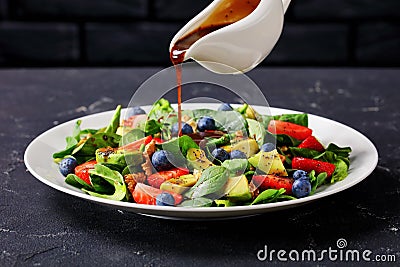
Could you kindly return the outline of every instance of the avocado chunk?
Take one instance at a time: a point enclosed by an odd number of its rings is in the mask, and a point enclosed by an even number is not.
[[[261,151],[255,155],[248,159],[249,163],[253,166],[266,173],[267,174],[271,174],[281,176],[288,176],[288,175],[276,149],[273,150],[268,152]]]
[[[186,159],[187,157],[188,163],[188,164],[191,168],[199,170],[203,170],[209,167],[214,165],[206,156],[204,151],[203,150],[194,148],[190,148],[187,152]]]
[[[184,175],[177,178],[173,178],[162,183],[160,187],[161,190],[163,190],[177,193],[178,194],[182,194],[195,184],[197,182],[197,178],[193,175],[191,174],[187,174],[189,175]]]
[[[124,167],[127,166],[127,162],[131,165],[138,165],[143,163],[143,157],[141,152],[139,151],[134,151],[126,152],[122,150],[117,149],[119,148],[105,147],[107,148],[101,148],[97,149],[95,153],[96,155],[96,161],[99,163],[107,163],[119,165]]]
[[[250,190],[249,184],[247,179],[245,175],[240,175],[242,176],[233,177],[229,178],[225,186],[226,197],[227,197],[229,201],[234,202],[245,202],[251,200],[252,196]]]
[[[229,153],[234,150],[237,150],[241,151],[246,154],[247,158],[251,157],[259,151],[259,147],[256,141],[256,140],[249,138],[250,139],[243,140],[238,142],[238,143],[228,146],[224,146],[223,148]]]

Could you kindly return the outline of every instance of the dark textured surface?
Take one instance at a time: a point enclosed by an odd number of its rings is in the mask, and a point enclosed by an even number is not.
[[[169,53],[168,49],[170,41],[170,36],[173,36],[178,28],[177,24],[173,24],[144,22],[145,23],[126,24],[122,25],[116,24],[104,24],[94,23],[86,25],[87,37],[87,58],[89,62],[98,63],[121,63],[125,64],[134,63],[151,63],[155,64],[160,61],[169,62]]]
[[[33,23],[29,24],[19,23],[0,22],[0,63],[14,65],[26,61],[47,61],[55,63],[66,62],[73,62],[77,60],[79,56],[78,31],[76,25],[66,24],[53,24]]]
[[[384,62],[390,60],[400,62],[400,53],[396,52],[400,46],[400,23],[369,23],[361,26],[357,37],[357,54],[356,54],[358,61],[366,63],[371,62]],[[375,34],[368,34],[373,33]]]
[[[175,0],[172,2],[169,0],[155,0],[154,3],[154,13],[157,18],[164,19],[182,19],[189,20],[199,13],[199,11],[205,8],[208,4],[212,2],[207,0],[195,1],[179,0]]]
[[[291,64],[320,64],[326,62],[333,64],[342,64],[346,62],[348,56],[347,53],[347,43],[348,27],[343,24],[332,24],[306,25],[287,23],[285,27],[280,40],[272,52],[264,62],[266,64],[272,63],[287,62]]]
[[[156,56],[167,51],[169,42],[177,31],[212,1],[208,0],[72,0],[0,0],[0,20],[10,23],[18,23],[27,29],[37,23],[46,24],[52,27],[61,23],[68,23],[77,28],[76,39],[78,43],[79,52],[76,59],[60,58],[56,51],[45,48],[62,45],[64,41],[49,37],[40,37],[44,49],[35,51],[34,58],[27,50],[25,46],[13,45],[17,42],[36,45],[37,39],[35,34],[28,34],[14,38],[0,37],[0,50],[9,60],[0,61],[0,67],[19,66],[94,66],[168,66],[170,63],[168,55]],[[285,15],[285,25],[284,32],[271,56],[264,61],[262,65],[289,66],[373,66],[400,67],[398,43],[400,16],[399,17],[400,0],[303,0],[301,1],[292,1]],[[77,48],[69,46],[63,48],[62,54],[74,54]],[[150,24],[152,28],[145,31],[138,29]],[[9,28],[10,34],[14,31],[19,34],[17,29]],[[148,48],[143,50],[142,38]]]
[[[322,2],[317,0],[304,0],[295,5],[293,10],[296,17],[302,18],[323,19],[341,18],[342,19],[366,19],[386,17],[387,18],[398,18],[398,11],[400,7],[400,1],[387,1],[365,0],[326,0]]]
[[[26,147],[37,135],[59,123],[88,114],[113,109],[117,103],[127,104],[135,88],[158,69],[70,69],[48,70],[0,70],[0,121],[1,125],[0,136],[3,155],[0,159],[0,266],[91,266],[95,265],[102,266],[190,266],[265,266],[269,262],[259,262],[255,254],[266,245],[271,249],[301,250],[308,249],[323,250],[329,247],[336,248],[336,241],[340,238],[346,238],[349,249],[371,250],[374,254],[395,255],[398,263],[400,256],[399,232],[400,196],[399,110],[398,105],[400,98],[397,90],[400,84],[399,69],[386,70],[364,69],[259,69],[249,74],[262,89],[272,106],[301,110],[337,120],[359,130],[372,140],[379,150],[379,163],[374,172],[363,182],[343,192],[294,209],[239,220],[194,222],[172,221],[145,217],[94,204],[59,192],[44,185],[27,172],[23,160],[23,154]],[[330,265],[334,263],[326,260],[321,264]],[[317,265],[310,261],[303,265]],[[354,266],[361,263],[349,262]]]
[[[66,1],[62,0],[13,0],[14,10],[14,14],[19,18],[57,18],[87,18],[89,17],[94,18],[98,17],[103,18],[116,18],[120,17],[127,18],[135,18],[147,16],[148,4],[149,1],[145,0],[89,0],[85,1],[77,0],[70,0]]]

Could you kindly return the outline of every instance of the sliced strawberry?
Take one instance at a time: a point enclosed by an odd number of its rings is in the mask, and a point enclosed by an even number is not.
[[[294,181],[292,178],[276,176],[274,175],[255,175],[252,180],[255,186],[256,186],[262,191],[268,189],[278,189],[283,188],[287,191],[284,193],[290,195],[292,192],[292,186]]]
[[[299,140],[303,140],[312,135],[312,130],[304,126],[303,126],[293,123],[283,121],[275,120],[271,120],[269,123],[268,127],[268,131],[272,133],[273,134],[285,134]]]
[[[176,168],[166,171],[161,171],[157,173],[155,173],[147,177],[147,183],[153,187],[156,188],[160,188],[160,185],[164,182],[173,178],[177,178],[183,175],[189,174],[189,170],[185,168]]]
[[[156,196],[164,192],[168,192],[169,193],[174,197],[175,201],[175,205],[177,205],[181,203],[183,199],[182,195],[172,192],[165,191],[146,185],[142,183],[138,183],[136,186],[134,191],[132,195],[135,202],[139,204],[156,205]]]
[[[305,148],[315,150],[319,152],[323,152],[325,149],[321,143],[313,136],[309,136],[297,147],[301,148]]]
[[[75,167],[74,172],[77,176],[88,184],[91,185],[90,177],[89,175],[89,171],[90,169],[94,169],[94,167],[97,163],[96,160],[91,160],[93,161],[86,162]]]
[[[332,175],[335,170],[335,165],[331,163],[318,160],[305,158],[301,157],[294,157],[292,160],[292,168],[295,169],[299,169],[303,170],[307,172],[314,170],[316,174],[323,173],[321,172],[326,172],[328,177]]]

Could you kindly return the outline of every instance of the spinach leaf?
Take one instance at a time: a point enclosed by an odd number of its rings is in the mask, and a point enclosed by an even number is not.
[[[176,137],[162,144],[162,148],[172,153],[174,156],[181,155],[185,158],[186,158],[187,152],[190,148],[194,148],[198,149],[199,147],[196,143],[190,136],[186,135],[182,135],[182,136],[176,138]]]
[[[153,135],[157,133],[160,133],[162,128],[163,124],[157,121],[158,120],[150,119],[152,120],[147,120],[144,125],[144,131],[146,136]]]
[[[210,199],[204,197],[200,197],[200,198],[191,199],[183,201],[179,206],[184,207],[209,207],[212,205],[213,201]]]
[[[53,156],[54,159],[61,158],[63,158],[67,156],[72,154],[73,151],[76,147],[78,143],[75,138],[71,137],[66,137],[66,140],[67,146],[64,150],[57,152],[54,153]]]
[[[221,189],[226,183],[228,178],[228,173],[224,167],[218,166],[212,166],[203,171],[201,176],[195,185],[190,189],[186,192],[185,196],[189,198],[197,198],[201,197],[215,193]]]
[[[230,176],[231,175],[236,176],[243,174],[246,170],[249,164],[247,159],[234,159],[232,160],[226,160],[220,165],[225,168],[229,171]]]
[[[319,156],[322,153],[315,150],[304,148],[293,147],[289,147],[290,151],[291,154],[296,157],[303,157],[312,159]]]
[[[315,172],[313,169],[308,175],[310,179],[311,187],[310,195],[314,194],[317,188],[324,183],[327,177],[327,173],[325,172],[318,174],[318,176],[315,176]]]
[[[109,168],[100,164],[96,164],[94,168],[95,169],[90,170],[89,172],[91,176],[95,177],[99,177],[103,179],[115,188],[114,192],[112,195],[108,194],[103,194],[91,191],[86,189],[81,189],[84,191],[89,194],[93,196],[104,198],[112,200],[116,200],[118,201],[123,199],[126,198],[127,192],[125,184],[122,175],[117,171],[112,170]]]
[[[167,99],[161,98],[153,104],[153,106],[148,115],[149,118],[151,119],[155,119],[157,120],[163,117],[163,118],[168,116],[168,114],[174,111],[174,110]]]
[[[260,148],[264,143],[265,141],[266,131],[262,124],[256,120],[251,119],[247,119],[248,126],[249,132],[250,137],[256,140]]]
[[[296,200],[298,198],[288,195],[281,195],[277,197],[276,200],[277,202],[282,201],[292,200]]]
[[[112,133],[106,134],[108,133],[97,133],[86,140],[80,145],[73,150],[71,154],[72,155],[77,159],[78,163],[82,163],[86,161],[88,157],[92,158],[95,154],[95,151],[99,148],[111,146],[109,147],[117,147],[119,144],[121,136]]]
[[[352,151],[350,147],[340,147],[335,144],[331,143],[330,143],[326,149],[326,151],[330,151],[336,154],[337,156],[345,158],[348,158],[351,151]]]
[[[198,109],[196,110],[192,110],[194,118],[197,120],[201,117],[208,116],[212,117],[215,120],[218,131],[219,130],[228,132],[231,131],[245,130],[247,125],[246,121],[240,113],[236,111],[226,111],[222,112],[214,110],[208,109]]]
[[[294,123],[303,126],[308,127],[308,114],[281,114],[283,115],[278,115],[274,116],[274,119],[277,120]]]
[[[117,129],[118,128],[120,123],[121,105],[118,105],[113,116],[111,121],[105,130],[104,133],[116,133]]]
[[[84,181],[76,175],[74,174],[68,174],[65,180],[66,183],[80,189],[85,188],[91,190],[89,189],[93,189],[93,187],[89,185]]]
[[[251,204],[251,205],[268,203],[276,201],[276,200],[279,196],[284,194],[286,190],[282,188],[280,189],[268,189],[260,193],[257,197]]]
[[[335,169],[334,173],[332,174],[331,183],[332,183],[343,180],[348,174],[348,166],[345,161],[341,160],[343,159],[338,158],[335,163],[334,162],[336,168]]]
[[[282,146],[295,147],[299,145],[302,141],[299,140],[287,135],[283,134],[279,134],[275,135],[267,131],[266,134],[265,138],[265,142],[277,143],[277,146]]]

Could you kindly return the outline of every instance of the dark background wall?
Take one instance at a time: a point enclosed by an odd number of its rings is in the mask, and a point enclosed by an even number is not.
[[[192,17],[208,4],[211,0],[0,0],[0,67],[19,66],[129,66],[170,65],[168,51],[169,42],[175,33]],[[400,0],[293,0],[286,15],[284,32],[274,51],[263,63],[264,65],[337,66],[400,66]]]

